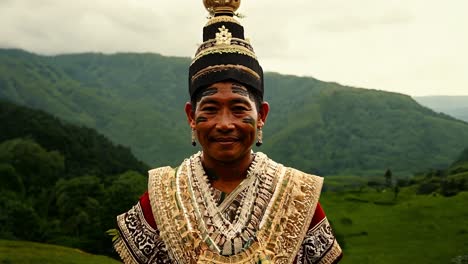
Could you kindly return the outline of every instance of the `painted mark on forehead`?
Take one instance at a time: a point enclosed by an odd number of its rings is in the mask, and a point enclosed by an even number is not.
[[[254,128],[256,125],[256,123],[254,118],[250,116],[244,118],[241,120],[245,123],[252,125]]]
[[[238,94],[243,95],[241,96],[249,97],[249,94],[245,87],[241,85],[234,83],[232,85],[232,92]]]
[[[213,87],[210,87],[208,88],[203,91],[202,90],[201,97],[210,96],[216,94],[218,91],[218,89]]]
[[[201,92],[200,96],[197,100],[196,110],[198,110],[200,105],[199,106],[198,102],[201,102],[204,97],[213,95],[217,93],[218,93],[218,89],[214,87],[209,87],[207,88]]]

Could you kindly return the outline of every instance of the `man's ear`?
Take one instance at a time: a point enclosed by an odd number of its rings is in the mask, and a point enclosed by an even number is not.
[[[270,108],[268,102],[262,102],[260,106],[260,110],[258,114],[258,119],[257,121],[258,127],[263,127],[266,121]]]
[[[196,127],[195,126],[196,123],[194,118],[195,114],[195,110],[190,102],[186,102],[185,107],[185,111],[187,118],[189,124],[192,129]]]

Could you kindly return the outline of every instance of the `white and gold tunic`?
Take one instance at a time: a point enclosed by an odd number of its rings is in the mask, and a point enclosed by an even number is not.
[[[166,166],[149,171],[148,191],[132,209],[117,217],[119,236],[114,242],[114,246],[125,263],[337,263],[341,257],[342,253],[329,224],[318,202],[323,181],[321,177],[310,175],[275,162],[262,153],[258,152],[254,154],[254,159],[248,171],[246,179],[232,192],[227,195],[212,188],[201,163],[201,151],[187,159],[176,169]]]

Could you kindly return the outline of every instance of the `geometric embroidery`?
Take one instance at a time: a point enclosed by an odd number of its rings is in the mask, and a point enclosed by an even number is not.
[[[140,204],[134,206],[127,212],[117,217],[118,229],[121,235],[120,237],[129,249],[132,255],[133,259],[140,263],[171,263],[164,243],[159,235],[159,231],[152,228],[145,220]]]
[[[313,228],[308,231],[304,239],[299,252],[297,256],[297,263],[300,264],[318,263],[328,252],[333,245],[335,240],[330,224],[328,222],[327,218],[325,218]]]

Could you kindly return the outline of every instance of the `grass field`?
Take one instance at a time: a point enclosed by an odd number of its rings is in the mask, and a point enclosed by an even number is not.
[[[348,264],[357,263],[361,264],[368,263],[376,264],[385,263],[468,263],[468,192],[462,192],[452,197],[445,197],[438,195],[415,195],[411,188],[403,188],[395,201],[393,191],[379,192],[368,188],[361,192],[351,192],[341,193],[327,192],[322,195],[321,202],[334,228],[341,238],[345,255],[341,263]]]
[[[53,245],[36,243],[32,242],[0,240],[0,264],[80,264],[116,264],[121,263],[108,257],[95,255],[90,254],[76,249]]]

